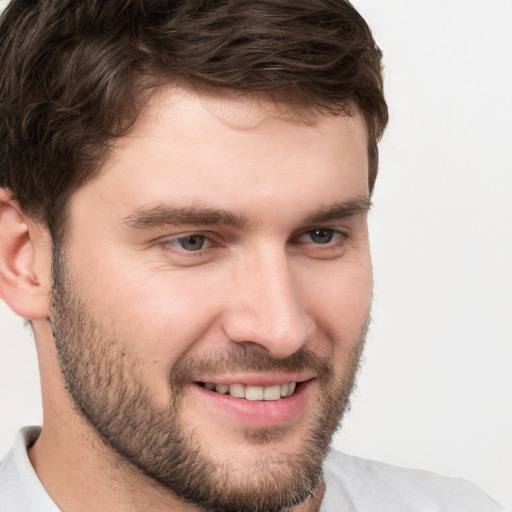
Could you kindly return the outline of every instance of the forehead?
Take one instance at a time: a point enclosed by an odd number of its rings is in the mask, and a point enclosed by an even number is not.
[[[79,197],[94,189],[94,194],[113,204],[135,208],[155,202],[209,202],[208,206],[223,207],[228,203],[237,208],[260,201],[298,200],[306,204],[310,197],[319,202],[318,194],[328,192],[338,198],[368,195],[368,167],[366,130],[361,116],[334,116],[291,109],[288,105],[260,97],[243,95],[230,91],[219,93],[200,93],[179,86],[167,86],[156,91],[149,98],[130,134],[119,140],[99,175],[73,195]]]

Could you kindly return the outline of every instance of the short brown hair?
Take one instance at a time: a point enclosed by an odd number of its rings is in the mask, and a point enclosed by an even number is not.
[[[387,123],[388,113],[383,94],[381,54],[365,21],[348,1],[337,0],[42,0],[13,0],[2,15],[0,26],[0,187],[8,189],[24,211],[47,225],[54,237],[62,226],[67,198],[98,171],[108,155],[111,141],[128,133],[142,106],[143,91],[173,80],[289,99],[292,104],[301,104],[324,113],[350,115],[350,105],[355,106],[365,119],[368,135],[369,165],[369,187],[373,189],[378,167],[377,144]]]

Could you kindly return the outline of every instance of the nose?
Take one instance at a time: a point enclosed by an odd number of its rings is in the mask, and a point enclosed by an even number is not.
[[[284,358],[296,352],[311,338],[314,328],[313,322],[306,312],[297,274],[291,267],[285,252],[281,250],[261,250],[256,254],[252,254],[245,259],[232,274],[231,290],[225,290],[229,296],[229,308],[224,313],[224,331],[230,341],[253,347],[257,346],[276,358]]]

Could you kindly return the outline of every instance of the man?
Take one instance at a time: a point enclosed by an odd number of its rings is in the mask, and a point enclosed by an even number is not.
[[[330,440],[348,403],[368,323],[372,282],[366,218],[377,171],[377,143],[387,123],[379,52],[366,24],[349,3],[341,1],[195,1],[24,2],[14,0],[3,15],[0,31],[1,162],[0,167],[0,294],[7,304],[33,326],[40,363],[44,416],[43,429],[23,429],[0,468],[0,510],[123,510],[234,511],[501,510],[494,502],[470,484],[357,459],[329,451]]]

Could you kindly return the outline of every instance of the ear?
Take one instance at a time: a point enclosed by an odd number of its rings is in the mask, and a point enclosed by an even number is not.
[[[14,312],[25,319],[35,320],[49,317],[49,302],[51,259],[51,247],[50,238],[47,231],[24,215],[17,202],[12,200],[7,190],[0,188],[0,296]]]

